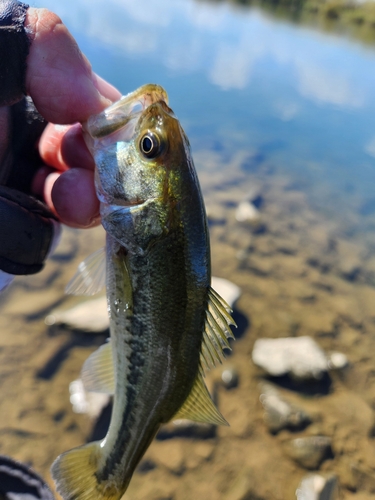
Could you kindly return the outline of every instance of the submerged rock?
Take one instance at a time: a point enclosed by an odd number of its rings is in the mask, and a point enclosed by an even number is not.
[[[313,379],[320,380],[327,371],[329,367],[327,358],[324,352],[316,343],[313,339],[307,336],[301,337],[294,337],[274,339],[259,339],[255,342],[252,354],[253,363],[262,368],[271,376],[282,376],[288,374],[292,375],[294,378],[304,380]]]
[[[283,429],[302,429],[312,421],[308,414],[301,409],[282,398],[278,390],[273,385],[266,383],[262,383],[258,386],[261,392],[260,399],[265,411],[264,420],[270,431],[275,433]]]
[[[78,379],[70,383],[69,388],[71,404],[75,413],[84,413],[94,419],[98,418],[104,408],[106,407],[110,400],[110,395],[102,393],[89,392],[85,390],[83,383],[81,379]]]
[[[56,310],[45,318],[45,323],[48,325],[60,324],[72,329],[95,333],[101,333],[109,328],[109,322],[106,297],[102,295],[101,297],[85,301],[67,310],[63,311]]]
[[[239,382],[239,375],[237,370],[233,367],[228,367],[224,369],[223,369],[221,373],[221,382],[224,387],[229,390],[230,389],[237,387]]]
[[[338,481],[335,475],[314,474],[304,477],[302,480],[296,491],[297,500],[338,500]]]
[[[332,457],[331,438],[324,436],[309,436],[305,437],[301,437],[290,440],[284,441],[282,445],[285,453],[301,466],[307,469],[318,469],[321,463],[326,459]]]
[[[331,352],[328,356],[328,365],[330,369],[335,370],[342,370],[349,366],[349,361],[346,355],[342,353],[338,352]]]
[[[236,210],[235,217],[237,221],[242,222],[248,221],[251,222],[258,221],[260,217],[260,213],[258,209],[256,208],[254,204],[249,201],[245,200],[247,201],[242,201],[238,206]]]
[[[213,275],[211,282],[212,286],[217,293],[227,302],[230,307],[234,307],[233,306],[240,296],[242,290],[238,286],[228,280],[222,278],[214,277]]]

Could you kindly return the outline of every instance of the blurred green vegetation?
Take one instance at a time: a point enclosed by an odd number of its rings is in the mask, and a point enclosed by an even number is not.
[[[244,7],[250,7],[255,6],[260,7],[276,17],[290,20],[294,22],[302,23],[321,28],[327,31],[339,32],[348,35],[356,37],[369,44],[375,44],[375,1],[345,0],[199,0],[212,3],[229,3]]]

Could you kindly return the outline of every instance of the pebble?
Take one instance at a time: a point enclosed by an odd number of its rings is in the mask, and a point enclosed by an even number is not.
[[[223,369],[221,373],[221,378],[222,384],[227,390],[237,387],[239,382],[239,376],[238,372],[235,368],[231,367],[230,367]]]
[[[346,355],[342,353],[338,352],[331,352],[328,356],[328,365],[330,369],[337,370],[342,370],[349,366],[349,361]]]
[[[252,354],[252,359],[255,364],[263,369],[271,376],[282,376],[288,374],[299,380],[306,380],[313,379],[320,380],[327,371],[329,367],[327,358],[324,352],[311,337],[304,336],[302,337],[295,337],[272,339],[259,339],[255,342]]]
[[[297,500],[338,500],[338,481],[336,475],[313,474],[304,477],[301,482],[296,491]]]
[[[248,221],[252,222],[257,221],[259,220],[260,214],[259,210],[249,201],[242,201],[238,206],[235,213],[235,217],[237,221],[242,222]]]
[[[332,440],[328,436],[313,436],[301,437],[285,441],[282,444],[285,453],[297,463],[301,466],[307,469],[318,469],[321,463],[332,455],[331,444]]]
[[[278,390],[273,385],[266,383],[262,383],[258,385],[261,392],[260,400],[265,410],[264,419],[265,422],[271,432],[275,433],[283,429],[300,429],[311,423],[311,417],[301,409],[282,398]]]
[[[55,310],[45,318],[45,323],[50,326],[56,324],[64,325],[71,329],[95,333],[101,333],[109,328],[109,321],[107,309],[107,302],[105,296],[103,296],[91,300],[87,300],[69,309],[64,311]]]

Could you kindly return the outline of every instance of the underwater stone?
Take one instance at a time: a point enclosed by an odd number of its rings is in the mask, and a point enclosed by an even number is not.
[[[248,201],[242,201],[238,206],[236,210],[235,217],[237,221],[241,222],[248,221],[252,222],[254,221],[258,221],[260,214],[259,210],[256,208],[254,204]]]
[[[282,444],[285,453],[292,459],[301,466],[307,469],[318,469],[321,463],[327,458],[332,457],[331,442],[332,442],[331,438],[324,436],[310,436],[306,437],[301,437],[285,441]]]
[[[241,293],[241,289],[236,285],[228,280],[224,279],[225,278],[212,277],[211,283],[212,287],[227,303],[232,308],[234,304],[239,298]]]
[[[338,352],[331,352],[328,356],[328,365],[330,369],[337,370],[341,370],[345,368],[349,365],[349,361],[346,355],[342,353]]]
[[[294,378],[303,380],[314,379],[320,380],[328,369],[328,363],[326,355],[311,337],[305,336],[301,337],[294,337],[274,339],[259,339],[255,342],[252,354],[253,363],[262,368],[271,376],[282,376],[288,374],[292,375]]]
[[[260,399],[265,411],[264,420],[270,431],[275,433],[282,429],[288,428],[291,429],[301,429],[311,422],[310,416],[301,409],[282,398],[278,390],[273,385],[266,383],[262,383],[258,385],[261,392]]]
[[[223,368],[221,375],[221,380],[223,385],[226,389],[230,389],[234,388],[238,386],[239,379],[239,375],[237,370],[233,367],[229,367],[224,369]]]
[[[91,418],[95,419],[98,418],[104,408],[109,403],[110,397],[108,394],[91,392],[86,391],[81,379],[77,379],[69,384],[70,400],[74,412],[86,414]]]
[[[304,477],[301,482],[296,491],[297,500],[338,500],[338,481],[336,475],[312,474]]]
[[[106,297],[104,296],[98,298],[87,300],[67,310],[63,311],[56,310],[45,318],[45,323],[50,326],[56,324],[64,325],[72,329],[95,333],[101,333],[109,328],[109,322]]]

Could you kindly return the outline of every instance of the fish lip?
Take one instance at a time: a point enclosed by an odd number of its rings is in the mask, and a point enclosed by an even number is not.
[[[147,200],[137,200],[131,201],[133,200],[128,200],[113,198],[110,204],[113,205],[121,207],[135,207],[143,205]]]
[[[140,200],[134,201],[113,199],[109,202],[101,202],[101,214],[103,218],[104,218],[114,212],[124,210],[124,208],[126,212],[131,212],[132,210],[136,210],[140,208],[148,205],[156,200],[156,198],[151,198],[144,200]]]

